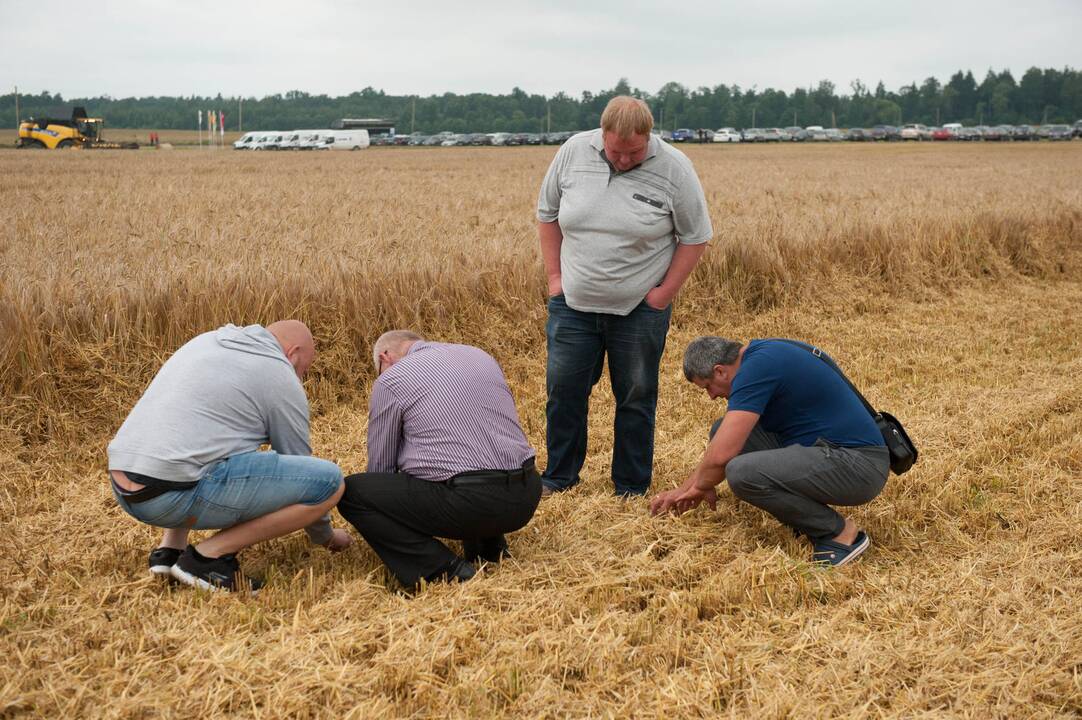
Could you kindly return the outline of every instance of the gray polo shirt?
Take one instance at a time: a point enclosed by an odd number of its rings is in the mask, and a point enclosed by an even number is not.
[[[567,305],[578,311],[628,315],[652,288],[660,284],[668,270],[677,244],[703,244],[712,238],[712,228],[702,187],[691,163],[685,155],[651,134],[647,155],[641,164],[626,172],[617,172],[605,158],[601,128],[572,136],[558,151],[543,181],[539,195],[537,217],[542,222],[559,222],[563,237],[560,255],[562,287]]]

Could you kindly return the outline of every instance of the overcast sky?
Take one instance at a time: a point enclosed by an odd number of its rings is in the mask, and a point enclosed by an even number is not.
[[[560,91],[573,95],[610,88],[623,76],[634,86],[653,93],[670,80],[692,88],[724,84],[792,91],[828,79],[846,92],[855,78],[872,88],[881,79],[890,90],[932,75],[944,81],[957,69],[972,69],[979,83],[989,68],[1010,69],[1018,79],[1029,66],[1082,68],[1082,0],[806,0],[675,2],[541,0],[537,2],[350,2],[327,0],[236,2],[225,0],[108,0],[30,4],[23,0],[0,0],[0,93],[50,90],[67,98],[92,96],[213,95],[256,97],[293,90],[341,95],[370,86],[390,94],[505,93],[517,86],[529,93],[550,95]]]

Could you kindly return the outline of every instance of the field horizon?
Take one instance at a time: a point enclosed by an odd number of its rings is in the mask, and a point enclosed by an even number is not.
[[[164,359],[193,335],[220,326],[298,317],[312,326],[320,353],[305,384],[312,408],[313,453],[353,473],[364,468],[371,343],[382,330],[408,326],[435,340],[476,344],[504,367],[527,437],[544,467],[544,282],[532,216],[538,186],[555,148],[373,150],[365,153],[1,153],[0,188],[11,201],[0,209],[0,459],[7,479],[0,497],[9,532],[0,559],[0,651],[12,659],[0,669],[0,716],[205,717],[1076,717],[1082,713],[1082,554],[1076,538],[1082,515],[1082,188],[1082,144],[685,148],[704,183],[716,237],[676,303],[662,367],[653,491],[680,484],[701,455],[711,421],[725,410],[683,379],[679,363],[685,344],[700,334],[808,339],[830,352],[872,403],[901,417],[922,452],[918,465],[853,514],[874,545],[860,562],[837,572],[812,567],[809,549],[769,517],[723,493],[717,510],[651,519],[646,500],[613,498],[609,479],[613,402],[606,375],[594,390],[584,483],[543,503],[531,524],[509,538],[514,557],[463,584],[402,593],[363,541],[335,558],[295,534],[242,552],[243,568],[268,581],[259,598],[223,597],[155,583],[144,566],[158,535],[117,509],[105,480],[105,445]]]

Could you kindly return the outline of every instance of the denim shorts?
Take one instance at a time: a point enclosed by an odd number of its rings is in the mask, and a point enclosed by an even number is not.
[[[212,465],[207,469],[194,488],[166,493],[141,503],[130,504],[114,489],[114,494],[121,508],[138,520],[149,525],[166,528],[224,529],[294,504],[317,505],[329,499],[341,486],[343,474],[336,464],[327,460],[306,456],[280,455],[274,451],[262,452],[257,451],[233,456]]]

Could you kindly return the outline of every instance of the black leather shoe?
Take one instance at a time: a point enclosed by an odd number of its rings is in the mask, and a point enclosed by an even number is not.
[[[438,581],[455,582],[464,582],[472,578],[476,573],[475,566],[470,562],[457,557],[448,566],[429,575],[424,579],[429,583]]]
[[[469,540],[463,541],[463,554],[466,561],[476,564],[482,561],[497,563],[502,559],[510,556],[506,540],[502,535],[497,537],[478,540]]]

